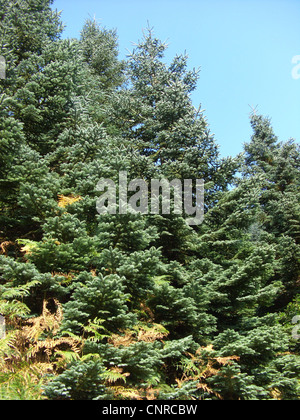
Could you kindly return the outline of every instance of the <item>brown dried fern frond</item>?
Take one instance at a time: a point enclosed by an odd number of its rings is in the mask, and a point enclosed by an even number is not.
[[[240,359],[240,357],[238,356],[231,356],[227,357],[219,357],[215,358],[216,362],[223,366],[230,364],[232,364],[233,361],[239,361]]]
[[[111,344],[116,347],[125,346],[123,347],[128,347],[134,343],[138,341],[142,341],[150,343],[154,342],[158,340],[162,340],[167,337],[169,333],[162,325],[158,324],[147,324],[141,323],[137,325],[131,330],[121,331],[120,334],[115,334],[110,337],[108,341],[110,345]]]
[[[53,337],[59,330],[63,315],[62,311],[62,307],[60,303],[57,299],[51,299],[54,304],[56,309],[54,313],[50,311],[48,307],[50,300],[43,300],[43,306],[42,315],[38,317],[27,320],[28,325],[23,327],[23,332],[28,338],[32,340],[37,341],[41,335],[49,331]]]
[[[114,334],[109,337],[108,342],[110,344],[117,348],[121,346],[126,347],[128,347],[133,344],[136,340],[135,336],[135,332],[128,330],[124,331],[119,333],[121,334]]]
[[[195,355],[190,353],[186,353],[186,357],[184,357],[179,367],[182,372],[181,378],[176,379],[178,386],[181,387],[187,382],[193,381],[198,382],[197,389],[198,389],[215,396],[220,399],[222,399],[221,395],[209,387],[206,382],[206,379],[219,375],[222,367],[230,364],[241,359],[237,356],[221,357],[214,357],[213,352],[214,350],[212,345],[203,348],[199,348]],[[203,358],[203,351],[205,355]]]
[[[11,241],[5,241],[0,244],[0,256],[1,254],[7,256],[8,256],[8,248],[12,246],[15,246],[15,243]]]
[[[113,391],[115,399],[128,400],[143,400],[143,394],[141,394],[145,391],[143,389],[141,393],[139,390],[133,388],[129,388],[118,386],[117,387],[113,387],[109,388]]]
[[[149,342],[154,342],[158,340],[161,340],[165,338],[169,335],[169,331],[166,330],[162,325],[158,324],[153,324],[149,325],[145,324],[140,324],[134,329],[136,329],[138,333],[137,337],[139,342],[140,341]]]
[[[82,200],[82,197],[73,195],[66,196],[61,194],[59,194],[58,197],[58,206],[61,208],[65,208],[70,205],[77,202]]]

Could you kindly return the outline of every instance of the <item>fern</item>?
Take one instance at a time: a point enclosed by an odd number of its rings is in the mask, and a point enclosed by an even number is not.
[[[30,310],[27,305],[17,300],[7,301],[1,301],[0,299],[0,313],[12,320],[18,317],[20,318],[24,318],[30,314]]]
[[[40,400],[45,398],[42,395],[42,389],[43,379],[39,376],[35,376],[33,372],[27,372],[21,371],[16,374],[10,376],[5,382],[1,381],[1,375],[0,378],[0,400]]]
[[[33,240],[21,239],[17,239],[16,242],[20,245],[22,245],[21,250],[21,252],[27,255],[31,255],[34,250],[38,248],[38,242],[32,241]]]
[[[87,326],[83,326],[84,333],[88,333],[88,337],[90,341],[96,342],[100,342],[101,341],[105,338],[109,338],[111,336],[108,334],[101,334],[99,331],[107,332],[105,328],[102,324],[106,321],[98,318],[93,319],[95,320],[89,320]]]
[[[75,361],[80,359],[80,357],[79,352],[73,351],[66,351],[60,350],[56,352],[55,351],[54,356],[56,360],[56,369],[59,370],[64,369],[70,364]]]
[[[115,399],[120,400],[143,400],[144,398],[144,390],[141,391],[141,390],[133,388],[118,386],[116,387],[112,387],[111,390],[113,391]]]
[[[119,382],[120,381],[124,382],[126,385],[126,378],[130,376],[130,374],[128,373],[124,373],[122,368],[118,367],[114,367],[110,369],[105,371],[104,371],[102,375],[108,384],[108,385]]]
[[[222,400],[222,396],[209,387],[206,381],[209,378],[219,375],[222,367],[225,366],[229,366],[240,359],[236,356],[222,357],[215,357],[212,345],[205,348],[199,348],[195,355],[188,352],[177,366],[177,370],[181,371],[181,377],[176,379],[178,387],[181,388],[188,383],[195,383],[197,390],[208,395],[213,395]]]
[[[25,318],[30,312],[30,309],[22,302],[23,298],[30,295],[30,289],[41,283],[37,280],[33,280],[24,285],[16,286],[12,286],[10,283],[0,286],[0,311],[4,316],[8,316],[11,320],[17,317]]]
[[[16,317],[8,322],[8,332],[5,339],[0,340],[0,397],[3,399],[18,399],[16,400],[42,399],[42,388],[47,380],[47,375],[56,373],[57,369],[64,368],[72,361],[79,358],[82,347],[82,341],[77,337],[57,337],[56,335],[60,328],[62,317],[61,305],[58,301],[54,299],[56,309],[53,314],[48,308],[49,301],[45,300],[43,303],[43,311],[41,316],[25,320]],[[10,332],[11,324],[14,326],[14,330]]]
[[[71,195],[69,196],[65,196],[61,194],[59,195],[58,196],[58,206],[62,208],[66,208],[67,206],[72,205],[72,204],[82,200],[82,197],[78,196]]]

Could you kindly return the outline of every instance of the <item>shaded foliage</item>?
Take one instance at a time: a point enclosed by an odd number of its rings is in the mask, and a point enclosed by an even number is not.
[[[78,40],[61,40],[62,25],[58,13],[51,10],[51,0],[0,0],[1,53],[7,62],[7,78],[0,82],[0,311],[6,321],[6,337],[0,339],[0,399],[30,399],[75,400],[92,399],[295,400],[299,399],[299,342],[295,338],[293,321],[299,314],[300,239],[299,146],[292,140],[280,144],[267,117],[254,115],[249,118],[254,134],[239,157],[222,159],[202,110],[194,108],[190,95],[196,88],[200,72],[188,69],[188,56],[179,54],[168,65],[163,59],[167,47],[149,29],[125,62],[118,61],[117,32],[102,28],[94,21],[87,21]],[[186,223],[187,215],[97,214],[96,203],[100,194],[96,185],[101,178],[119,182],[119,171],[126,171],[129,179],[205,179],[205,216],[203,225],[191,227]]]

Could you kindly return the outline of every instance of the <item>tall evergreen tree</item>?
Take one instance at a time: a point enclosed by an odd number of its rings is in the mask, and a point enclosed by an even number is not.
[[[225,398],[236,399],[238,394],[251,399],[270,398],[271,389],[277,389],[279,393],[286,393],[281,386],[277,387],[275,377],[281,378],[277,383],[289,381],[289,398],[294,398],[297,394],[298,356],[286,357],[289,368],[282,372],[280,367],[282,354],[291,347],[291,333],[278,324],[278,312],[293,295],[299,293],[297,282],[299,275],[299,259],[297,239],[291,226],[297,226],[297,215],[299,210],[298,187],[299,168],[298,163],[299,155],[298,148],[291,142],[279,144],[266,117],[252,115],[251,122],[254,132],[250,143],[245,146],[245,160],[242,168],[243,178],[239,179],[235,189],[225,193],[216,206],[208,213],[199,238],[199,254],[208,258],[210,262],[205,264],[205,272],[204,295],[209,297],[212,290],[214,291],[208,311],[217,318],[219,335],[213,341],[214,347],[220,357],[234,355],[239,356],[240,360],[231,368],[226,367],[219,378],[213,378],[208,382],[215,385],[217,391],[231,389]],[[265,371],[265,377],[259,377],[261,371]],[[236,375],[240,375],[240,381],[235,381]],[[288,172],[283,171],[285,167],[289,168]],[[197,263],[204,266],[204,261]],[[284,153],[285,162],[281,159]],[[286,149],[291,152],[287,156]],[[246,395],[251,391],[252,396]]]
[[[129,89],[116,94],[115,102],[111,112],[113,120],[121,130],[123,134],[131,139],[142,155],[149,156],[161,175],[166,177],[170,180],[174,178],[185,179],[204,179],[208,184],[211,180],[215,188],[225,188],[232,175],[233,169],[231,159],[222,161],[219,157],[218,148],[210,132],[209,127],[201,109],[196,110],[192,104],[190,95],[195,90],[199,74],[195,69],[191,71],[187,70],[187,55],[176,56],[169,66],[162,61],[167,46],[157,39],[149,28],[142,41],[137,46],[129,58],[128,70],[129,80]]]
[[[192,106],[191,94],[196,87],[199,72],[188,70],[187,55],[176,56],[170,64],[164,63],[165,46],[149,30],[125,63],[118,60],[116,32],[101,28],[95,21],[86,21],[79,40],[62,40],[59,14],[53,11],[49,0],[0,1],[1,53],[7,62],[7,78],[0,81],[0,311],[7,321],[7,337],[0,340],[0,398],[25,397],[71,400],[78,399],[220,399],[235,400],[272,399],[295,400],[299,398],[299,346],[295,338],[295,320],[299,310],[299,224],[299,148],[293,140],[280,144],[267,117],[251,115],[253,135],[242,157],[222,159],[203,113]],[[126,172],[129,180],[139,178],[149,183],[152,179],[205,179],[205,217],[203,225],[188,227],[185,214],[98,214],[95,208],[101,194],[97,185],[100,179],[110,179],[117,185],[116,194],[120,195],[119,176],[121,171]]]

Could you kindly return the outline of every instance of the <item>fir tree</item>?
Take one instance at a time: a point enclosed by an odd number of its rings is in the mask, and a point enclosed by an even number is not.
[[[132,140],[142,155],[149,156],[161,175],[170,180],[174,178],[185,179],[204,179],[208,184],[211,180],[215,188],[225,188],[234,170],[231,162],[219,158],[218,148],[209,130],[208,125],[201,109],[197,110],[192,105],[190,94],[195,90],[199,74],[197,70],[187,71],[187,55],[176,56],[170,64],[166,65],[162,60],[167,46],[155,37],[149,28],[143,39],[130,56],[128,73],[130,84],[128,89],[115,95],[115,101],[112,108],[112,116],[124,134]]]
[[[7,323],[8,338],[0,341],[1,364],[0,395],[6,397],[33,395],[50,399],[157,399],[295,400],[299,398],[299,346],[292,333],[295,328],[293,321],[299,312],[299,245],[300,225],[299,196],[299,146],[292,140],[280,144],[267,117],[251,115],[253,134],[241,157],[222,159],[201,108],[196,111],[190,96],[196,87],[200,72],[188,69],[188,56],[179,54],[168,64],[164,62],[165,45],[149,30],[125,63],[118,60],[116,32],[102,28],[94,21],[86,21],[79,40],[61,40],[62,25],[58,13],[51,10],[51,0],[0,1],[1,52],[7,63],[6,79],[0,81],[0,307]],[[187,214],[98,214],[95,208],[101,194],[97,186],[100,179],[110,179],[118,185],[120,171],[126,171],[129,179],[205,179],[205,216],[203,225],[189,227],[186,222]],[[20,389],[27,383],[29,392]]]

